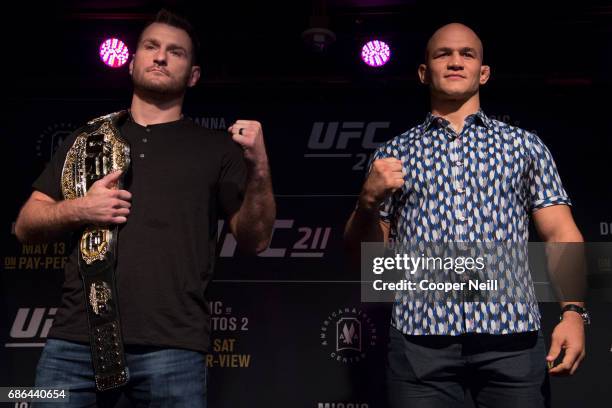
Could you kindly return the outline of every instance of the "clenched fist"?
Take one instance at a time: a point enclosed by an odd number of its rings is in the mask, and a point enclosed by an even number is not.
[[[267,165],[267,157],[264,143],[262,126],[259,122],[250,120],[238,120],[228,129],[232,134],[232,139],[242,147],[244,151],[244,157],[247,162],[248,163],[256,167],[260,165]]]
[[[401,161],[395,158],[382,158],[374,161],[369,174],[363,187],[360,197],[360,206],[371,209],[375,208],[404,184],[404,171]]]

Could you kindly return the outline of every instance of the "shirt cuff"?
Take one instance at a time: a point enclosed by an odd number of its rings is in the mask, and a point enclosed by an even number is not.
[[[539,209],[551,206],[558,205],[565,205],[572,206],[571,200],[567,196],[561,195],[552,196],[542,199],[538,200],[532,203],[531,210],[532,212]]]

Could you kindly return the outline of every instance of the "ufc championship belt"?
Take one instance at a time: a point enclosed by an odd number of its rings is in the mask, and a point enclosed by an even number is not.
[[[85,227],[80,238],[78,258],[85,296],[92,359],[97,390],[101,391],[119,387],[127,383],[129,376],[125,358],[119,314],[114,268],[115,268],[118,229],[118,225],[98,226],[92,225]],[[85,196],[92,184],[110,173],[120,170],[126,173],[130,163],[130,149],[128,143],[121,136],[117,126],[118,122],[127,116],[127,110],[100,117],[89,122],[81,129],[74,143],[68,152],[63,167],[61,182],[64,199],[74,199]],[[122,188],[122,184],[119,180],[117,188]]]

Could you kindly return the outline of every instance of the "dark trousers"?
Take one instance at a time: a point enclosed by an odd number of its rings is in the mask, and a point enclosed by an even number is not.
[[[390,408],[441,408],[464,407],[466,392],[470,392],[476,408],[537,408],[550,407],[550,391],[544,340],[542,334],[538,332],[502,335],[470,334],[459,336],[423,336],[405,335],[391,326],[387,366],[387,385]]]

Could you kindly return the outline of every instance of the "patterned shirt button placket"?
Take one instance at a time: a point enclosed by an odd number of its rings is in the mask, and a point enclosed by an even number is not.
[[[456,241],[465,241],[467,232],[466,196],[464,181],[466,169],[462,165],[457,167],[457,178],[455,188],[455,194],[457,195],[459,203],[459,216],[457,220],[458,227],[456,233]],[[473,327],[471,316],[469,312],[469,308],[465,294],[461,291],[461,309],[463,317],[464,331],[469,333]],[[456,153],[457,163],[463,164],[463,150],[462,135],[458,135],[456,139],[456,143],[457,155]]]
[[[456,201],[458,204],[458,212],[459,214],[456,232],[457,241],[463,241],[466,231],[465,222],[466,224],[465,203],[465,199],[464,176],[465,169],[461,166],[456,166],[456,177],[454,181],[454,193],[456,197]],[[456,135],[454,145],[456,162],[463,163],[463,152],[462,135]]]

